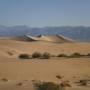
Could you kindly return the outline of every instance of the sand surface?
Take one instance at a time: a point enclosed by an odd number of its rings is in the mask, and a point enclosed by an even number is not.
[[[18,58],[18,55],[22,53],[26,53],[31,54],[36,51],[41,52],[48,52],[52,54],[57,55],[63,53],[69,55],[75,52],[80,52],[78,53],[85,54],[90,53],[90,43],[55,43],[39,41],[37,42],[29,42],[13,40],[5,39],[0,39],[0,90],[34,90],[32,83],[32,79],[33,80],[50,81],[58,83],[62,81],[69,80],[72,87],[68,88],[65,89],[68,90],[90,90],[90,85],[86,86],[78,86],[77,82],[76,84],[75,82],[81,79],[89,79],[90,81],[90,58],[63,58],[53,57],[50,59],[49,60],[45,59],[32,59],[22,60]],[[62,80],[57,79],[56,76],[57,75],[59,75],[63,77]],[[18,83],[22,83],[24,85],[19,86],[18,87]],[[1,79],[6,79],[9,81],[5,81]]]

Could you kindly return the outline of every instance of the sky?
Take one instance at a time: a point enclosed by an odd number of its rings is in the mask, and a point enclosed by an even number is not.
[[[54,26],[90,26],[90,0],[0,0],[0,25],[12,26],[19,25],[25,25],[33,27],[37,27]]]

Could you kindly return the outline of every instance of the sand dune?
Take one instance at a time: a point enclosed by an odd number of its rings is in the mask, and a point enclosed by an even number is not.
[[[44,41],[53,42],[62,43],[66,43],[75,42],[73,40],[68,38],[61,35],[41,35],[34,37],[35,36],[26,35],[24,36],[13,38],[17,40],[30,41]]]
[[[58,42],[63,43],[70,42],[74,42],[74,41],[68,38],[61,35],[54,35],[56,36],[52,35],[51,36],[49,35],[45,36],[41,36],[42,40],[44,41],[45,39],[45,41]]]

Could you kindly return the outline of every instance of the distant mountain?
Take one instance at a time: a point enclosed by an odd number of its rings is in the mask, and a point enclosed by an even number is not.
[[[44,34],[49,35],[54,35],[58,34],[59,35],[60,34],[68,37],[79,41],[90,41],[90,27],[79,26],[77,27],[72,27],[68,26],[64,27],[65,26],[59,27],[49,27],[37,28],[33,28],[26,26],[14,26],[12,27],[0,26],[0,36],[5,36],[3,37],[7,36],[11,37],[14,36],[18,36],[27,35],[25,34],[36,35],[34,36],[42,34],[46,35]]]

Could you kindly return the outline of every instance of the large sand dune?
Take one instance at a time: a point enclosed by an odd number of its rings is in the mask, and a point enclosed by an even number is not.
[[[74,42],[73,40],[68,38],[61,35],[41,35],[34,37],[36,36],[27,35],[19,37],[13,38],[17,40],[28,41],[42,41],[46,42],[44,41],[51,42],[63,43],[67,43]]]
[[[36,42],[28,42],[19,40],[21,41],[14,39],[16,40],[11,39],[7,39],[3,38],[5,39],[0,39],[0,90],[33,90],[33,87],[31,81],[32,80],[50,81],[57,82],[57,83],[60,82],[56,77],[56,75],[64,76],[63,80],[69,80],[72,86],[72,87],[65,89],[68,90],[90,90],[90,86],[84,86],[86,87],[80,86],[79,86],[73,82],[80,80],[81,79],[90,79],[90,58],[57,58],[59,57],[48,59],[50,60],[34,59],[22,60],[18,58],[18,55],[22,53],[26,53],[31,54],[36,51],[41,52],[48,52],[52,54],[57,55],[61,53],[64,53],[69,55],[75,52],[78,52],[84,54],[90,53],[90,43],[55,43],[45,42],[41,40]],[[54,40],[54,41],[57,40],[57,37],[47,36],[38,36],[38,38],[45,38],[45,41],[47,37],[48,38]],[[5,78],[9,80],[10,81],[4,81],[1,79]],[[23,85],[22,86],[18,86],[18,83],[23,83]]]

